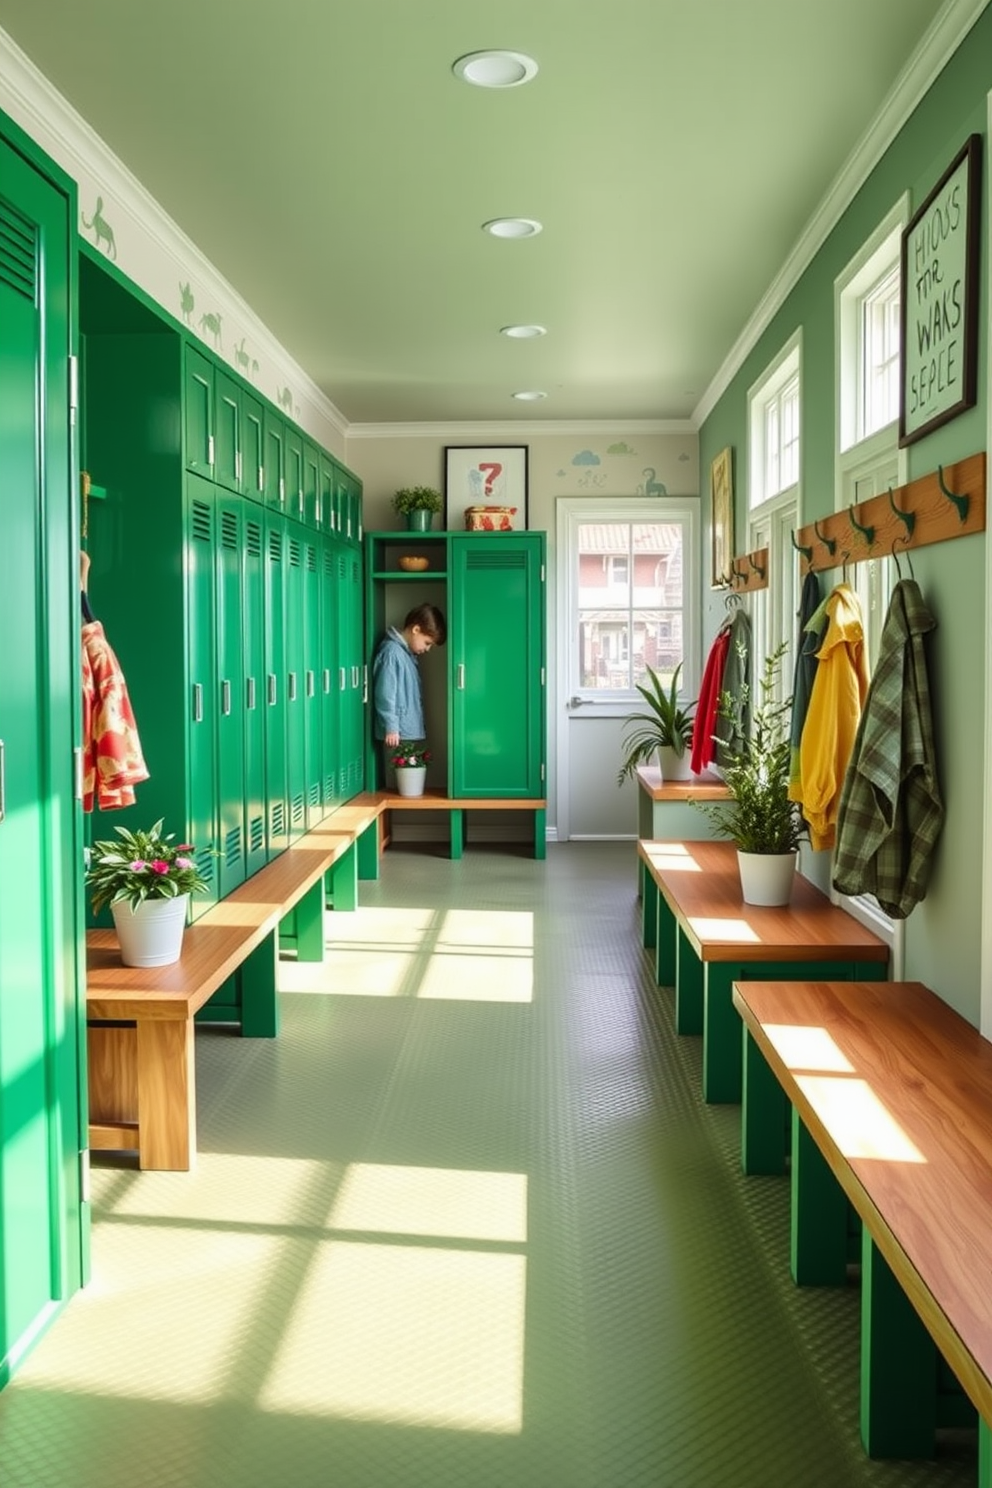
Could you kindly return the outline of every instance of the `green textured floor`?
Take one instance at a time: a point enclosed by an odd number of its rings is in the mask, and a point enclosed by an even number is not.
[[[672,1034],[669,992],[657,992],[639,943],[632,844],[552,846],[546,863],[473,846],[459,864],[419,851],[391,849],[358,914],[329,917],[334,951],[321,969],[286,964],[280,1039],[251,1042],[214,1030],[197,1035],[200,1162],[194,1175],[95,1172],[94,1280],[44,1338],[0,1400],[1,1488],[615,1488],[834,1488],[975,1483],[975,1444],[967,1434],[945,1442],[937,1464],[868,1463],[857,1435],[857,1292],[797,1292],[787,1276],[787,1180],[739,1177],[737,1108],[706,1109],[699,1099],[699,1042]]]

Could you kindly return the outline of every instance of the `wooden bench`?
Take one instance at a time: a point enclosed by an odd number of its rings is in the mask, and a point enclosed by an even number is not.
[[[516,810],[533,813],[534,859],[543,860],[546,856],[546,798],[451,798],[438,789],[429,788],[421,797],[402,796],[398,792],[382,791],[364,793],[327,820],[334,821],[344,812],[354,809],[374,810],[380,820],[378,851],[382,850],[390,841],[392,813],[399,811],[446,811],[450,820],[449,852],[452,860],[462,859],[466,837],[465,824],[467,811]],[[375,877],[378,873],[364,872],[360,869],[360,877]]]
[[[639,766],[634,770],[638,789],[638,837],[644,840],[710,838],[715,832],[705,814],[694,808],[691,803],[696,800],[711,803],[729,799],[730,791],[718,775],[708,772],[685,781],[664,780],[659,769],[654,766]]]
[[[277,1031],[276,966],[280,925],[290,913],[297,956],[308,961],[323,959],[326,880],[341,863],[346,885],[352,877],[353,832],[331,830],[332,819],[291,846],[186,929],[181,960],[170,966],[143,969],[122,966],[114,930],[92,930],[87,933],[87,995],[90,1144],[92,1149],[136,1150],[141,1168],[184,1170],[191,1168],[196,1153],[195,1116],[194,1018],[217,993],[220,1000],[209,1016],[216,1021],[239,1021],[244,1036],[273,1037]]]
[[[741,1155],[746,1171],[776,1171],[784,1166],[785,1113],[791,1110],[792,1270],[797,1282],[844,1283],[847,1274],[849,1205],[861,1221],[861,1434],[870,1456],[933,1456],[936,1426],[960,1422],[960,1410],[945,1414],[955,1397],[939,1393],[938,1350],[979,1415],[980,1488],[992,1488],[992,1096],[992,1045],[935,994],[919,983],[738,981],[732,999],[744,1023],[745,1098]]]
[[[740,1027],[730,999],[734,979],[805,977],[852,980],[887,976],[889,947],[880,939],[798,873],[789,906],[780,908],[758,907],[743,903],[734,845],[725,841],[694,840],[677,842],[639,841],[638,850],[641,873],[644,945],[655,950],[657,984],[675,986],[675,1024],[678,1032],[703,1034],[703,1096],[707,1102],[733,1102],[741,1099]]]

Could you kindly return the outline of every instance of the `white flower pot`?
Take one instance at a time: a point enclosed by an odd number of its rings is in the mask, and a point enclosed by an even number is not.
[[[397,767],[395,771],[397,792],[402,796],[411,797],[418,797],[424,794],[426,778],[426,765],[412,766]]]
[[[789,903],[795,878],[798,854],[794,852],[779,854],[746,853],[738,850],[738,861],[744,902],[756,906],[782,906]]]
[[[185,894],[171,899],[148,899],[140,903],[133,912],[126,900],[113,903],[111,908],[124,966],[151,967],[172,964],[180,959],[189,895]]]
[[[657,759],[663,781],[686,781],[691,779],[693,774],[690,761],[691,757],[688,749],[680,756],[669,746],[659,746],[657,750]]]

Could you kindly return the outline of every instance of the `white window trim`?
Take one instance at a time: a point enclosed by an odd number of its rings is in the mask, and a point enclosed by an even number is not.
[[[899,246],[902,231],[910,217],[910,195],[905,192],[837,277],[834,284],[835,374],[835,448],[840,454],[840,460],[870,441],[882,438],[888,447],[897,442],[898,420],[860,441],[857,437],[860,372],[858,366],[860,339],[858,317],[861,298],[891,265],[899,262]]]
[[[800,437],[799,454],[800,476],[797,486],[801,484],[801,473],[803,454],[803,383],[802,328],[799,327],[751,386],[747,395],[748,459],[749,484],[748,507],[757,511],[766,500],[775,499],[766,496],[764,483],[765,463],[764,411],[768,403],[795,374],[799,379],[799,403]],[[776,491],[775,497],[786,493]]]

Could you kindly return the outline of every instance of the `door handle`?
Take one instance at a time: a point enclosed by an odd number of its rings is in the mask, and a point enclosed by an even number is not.
[[[568,699],[567,707],[574,708],[583,705],[585,700],[582,697],[575,695]]]
[[[246,706],[247,710],[254,710],[256,705],[256,685],[254,676],[250,676],[246,679],[247,685]]]
[[[346,669],[343,667],[339,667],[339,690],[342,691],[346,690],[347,683],[346,678]]]
[[[277,699],[277,679],[275,674],[270,673],[268,676],[268,705],[275,706]]]
[[[6,808],[5,797],[5,744],[3,740],[0,740],[0,822],[4,821]]]
[[[193,685],[193,722],[198,723],[202,721],[203,717],[203,689],[202,684],[197,683]]]
[[[222,696],[221,703],[223,716],[229,716],[231,712],[231,685],[229,679],[222,679]]]
[[[331,673],[329,668],[325,668],[323,671],[323,691],[326,695],[330,693],[331,681]]]
[[[465,668],[464,664],[458,664],[457,668],[456,685],[456,689],[460,690],[464,690],[465,684]]]
[[[297,675],[295,671],[288,672],[288,701],[292,702],[296,701],[297,695]]]
[[[306,696],[311,699],[315,694],[315,675],[313,669],[307,669],[306,674]]]

